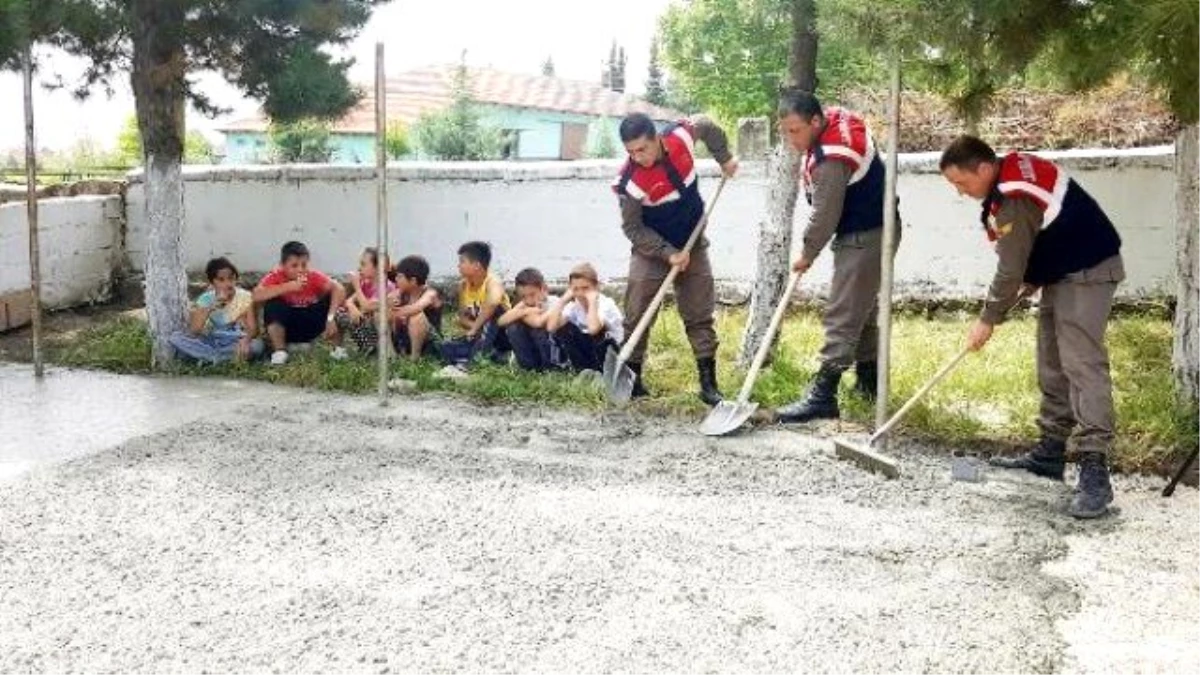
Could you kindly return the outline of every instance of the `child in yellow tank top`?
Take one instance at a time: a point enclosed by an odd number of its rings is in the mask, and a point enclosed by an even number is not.
[[[460,246],[458,266],[461,278],[458,297],[457,325],[464,331],[464,338],[456,345],[450,345],[448,352],[444,350],[443,356],[447,361],[462,362],[480,354],[498,363],[506,363],[511,355],[511,346],[504,331],[498,328],[497,319],[511,307],[511,302],[500,280],[490,273],[491,251],[490,245],[484,242],[469,242]]]

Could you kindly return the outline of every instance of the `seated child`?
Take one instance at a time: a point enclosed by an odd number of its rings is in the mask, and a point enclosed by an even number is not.
[[[550,309],[559,299],[549,294],[542,273],[535,268],[527,268],[518,273],[515,280],[516,292],[520,300],[497,320],[498,326],[504,330],[509,343],[512,347],[518,366],[526,370],[543,371],[557,367],[557,351],[546,329],[546,318]]]
[[[308,343],[323,335],[332,346],[331,357],[339,361],[347,357],[346,351],[340,345],[341,337],[335,322],[335,310],[345,302],[346,293],[342,285],[319,271],[308,267],[310,255],[304,243],[293,241],[282,245],[280,258],[281,264],[262,278],[253,293],[253,301],[264,304],[264,322],[272,351],[271,365],[282,365],[288,361],[288,344]]]
[[[599,293],[599,279],[595,268],[587,263],[581,263],[569,272],[569,289],[547,315],[547,328],[553,335],[556,342],[566,355],[572,369],[579,371],[588,370],[598,371],[602,370],[608,347],[619,347],[624,338],[623,316],[613,299]]]
[[[379,260],[378,251],[372,247],[367,247],[360,257],[358,272],[350,274],[350,278],[354,292],[337,311],[336,320],[339,330],[349,335],[359,351],[364,354],[373,354],[377,348],[379,336],[376,314],[380,301],[380,295],[376,290]],[[391,271],[385,269],[387,277],[387,286],[384,298],[390,297],[395,289]],[[387,265],[386,258],[384,264],[386,269]]]
[[[398,353],[409,355],[414,361],[424,355],[435,355],[440,341],[443,303],[439,291],[428,286],[429,264],[423,257],[413,255],[401,259],[395,268],[395,282],[396,290],[392,297],[393,340]]]
[[[499,363],[506,361],[511,350],[507,337],[497,324],[497,319],[512,306],[500,280],[490,273],[491,247],[488,243],[475,241],[461,245],[459,252],[459,270],[462,278],[459,286],[457,324],[465,333],[464,339],[448,342],[443,348],[443,356],[446,360],[459,363],[468,361],[478,353]]]
[[[208,261],[205,272],[210,286],[194,302],[190,311],[188,331],[171,334],[169,343],[180,353],[195,360],[214,364],[237,360],[246,360],[260,356],[263,351],[262,341],[255,338],[257,328],[251,292],[237,286],[239,272],[227,258],[221,257]]]

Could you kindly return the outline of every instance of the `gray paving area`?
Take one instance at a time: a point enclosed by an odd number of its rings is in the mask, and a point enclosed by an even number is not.
[[[1192,487],[1162,500],[1160,479],[1118,477],[1118,515],[1084,524],[1065,516],[1069,485],[991,472],[984,484],[952,483],[947,458],[916,447],[893,448],[902,462],[902,479],[886,481],[835,460],[829,440],[774,428],[725,439],[704,438],[692,426],[620,413],[589,415],[531,408],[485,407],[435,396],[397,400],[382,410],[372,398],[336,396],[217,380],[150,379],[55,371],[37,385],[26,367],[0,365],[0,672],[544,672],[823,672],[1192,672],[1200,661],[1200,500]]]

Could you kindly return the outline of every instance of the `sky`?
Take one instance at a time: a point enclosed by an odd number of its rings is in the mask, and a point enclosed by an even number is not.
[[[626,48],[628,91],[641,93],[647,70],[650,44],[660,15],[674,0],[607,0],[601,3],[585,3],[569,0],[395,0],[378,8],[368,24],[344,54],[357,59],[349,75],[353,81],[368,84],[374,80],[374,52],[376,40],[385,43],[385,69],[393,73],[432,64],[457,62],[465,48],[469,65],[538,74],[545,59],[552,56],[558,77],[597,81],[613,40]],[[87,137],[106,148],[112,145],[125,119],[133,114],[134,104],[127,78],[119,80],[112,99],[99,90],[81,104],[66,90],[48,91],[35,83],[35,130],[38,148],[64,149]],[[0,72],[0,152],[23,147],[24,134],[21,75]],[[199,87],[220,105],[235,110],[229,117],[244,117],[256,111],[258,102],[247,99],[215,73],[201,74]],[[71,81],[84,70],[83,62],[56,50],[42,49],[36,56],[43,70]],[[215,140],[222,138],[211,130],[227,118],[212,120],[190,111],[188,125]]]

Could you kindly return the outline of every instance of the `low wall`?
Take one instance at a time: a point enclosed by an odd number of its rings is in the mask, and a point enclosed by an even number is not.
[[[39,202],[39,240],[41,257],[42,299],[48,310],[105,301],[111,297],[115,272],[123,262],[122,232],[124,215],[121,196],[81,196],[66,198],[51,198]],[[29,233],[25,203],[0,204],[0,331],[29,322],[30,300]]]
[[[612,160],[563,163],[396,163],[389,168],[388,209],[393,254],[419,253],[429,259],[434,277],[454,276],[458,245],[477,238],[494,244],[494,270],[510,280],[521,267],[537,266],[551,279],[563,279],[573,263],[589,259],[608,279],[625,277],[629,246],[622,234],[616,201],[608,185],[621,164]],[[245,270],[266,270],[276,262],[279,245],[292,238],[309,244],[316,267],[338,274],[354,268],[360,249],[375,242],[375,184],[373,167],[291,166],[185,167],[185,260],[190,272],[198,272],[210,256],[226,255]],[[979,205],[958,196],[937,172],[935,153],[900,157],[899,191],[903,224],[902,244],[896,260],[897,294],[920,297],[976,297],[984,290],[994,268],[994,256],[979,226]],[[1134,150],[1044,153],[1065,166],[1105,207],[1122,233],[1129,278],[1119,292],[1128,298],[1173,291],[1174,193],[1172,150],[1166,147]],[[715,270],[719,279],[747,289],[755,276],[757,231],[765,206],[764,165],[746,161],[741,175],[728,185],[713,218],[710,235]],[[145,245],[144,189],[136,173],[128,189],[128,257],[134,270],[142,269]],[[827,253],[818,260],[808,288],[819,293],[831,275]],[[715,185],[716,165],[704,163],[702,189],[710,194]],[[808,208],[801,199],[796,218],[797,232],[803,228]]]

